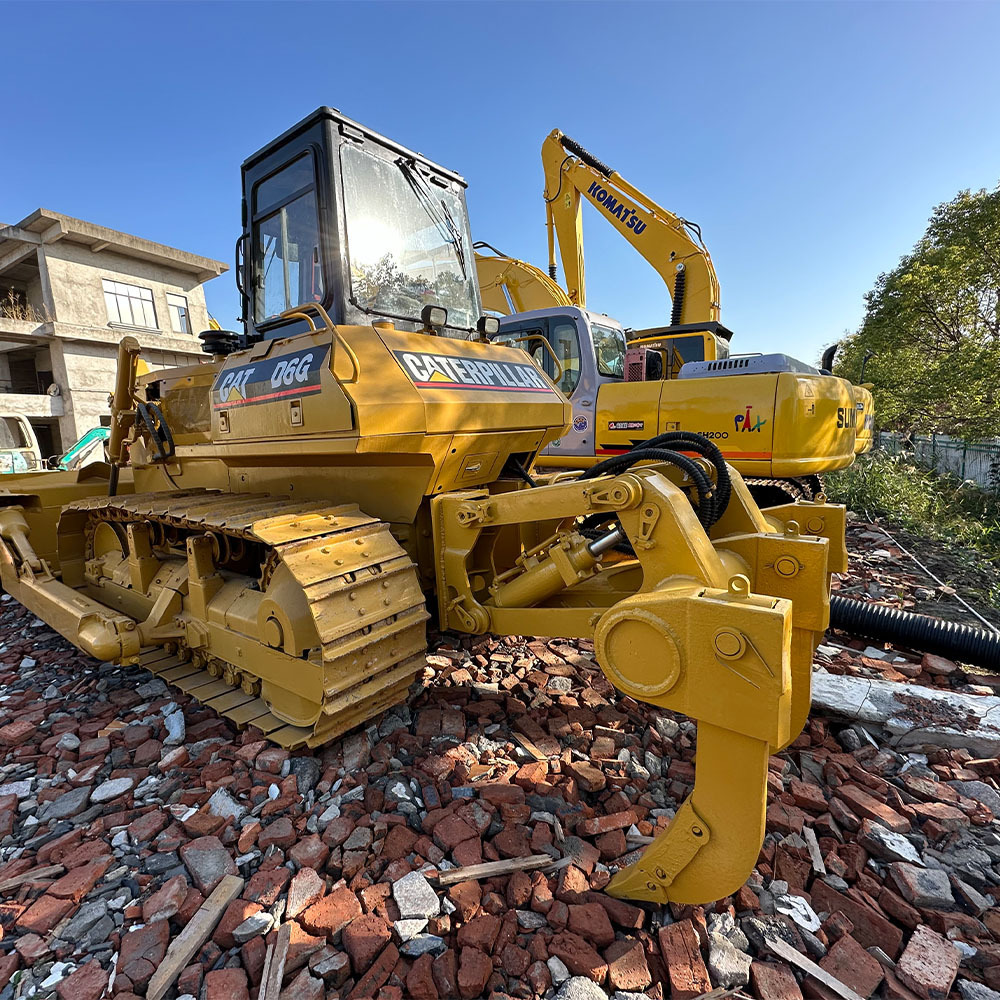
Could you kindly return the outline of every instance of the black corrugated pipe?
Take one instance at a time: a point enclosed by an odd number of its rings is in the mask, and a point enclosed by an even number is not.
[[[848,598],[834,594],[831,598],[831,627],[874,640],[891,642],[895,645],[935,654],[1000,672],[1000,633],[993,632],[905,611],[882,605]]]

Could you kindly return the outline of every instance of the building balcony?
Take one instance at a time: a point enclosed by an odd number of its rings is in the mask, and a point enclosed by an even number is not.
[[[15,319],[5,316],[0,311],[0,341],[14,342],[19,346],[51,338],[53,334],[53,323],[34,320]],[[4,345],[0,344],[0,350],[4,349]]]
[[[9,387],[10,383],[0,382],[0,415],[15,414],[32,419],[62,417],[65,413],[63,396],[59,395],[49,395],[45,393],[30,393],[12,392]]]

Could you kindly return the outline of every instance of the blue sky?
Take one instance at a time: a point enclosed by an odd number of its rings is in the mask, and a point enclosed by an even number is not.
[[[7,137],[0,158],[0,221],[15,222],[40,205],[229,262],[239,229],[239,166],[243,158],[322,103],[331,105],[462,173],[468,180],[473,235],[543,267],[547,261],[539,145],[554,126],[577,139],[661,204],[701,225],[721,281],[723,321],[736,332],[736,350],[779,350],[813,361],[821,346],[859,324],[865,291],[920,237],[932,206],[964,188],[992,187],[1000,178],[1000,61],[996,57],[1000,5],[984,3],[467,3],[4,4],[4,56],[0,68]],[[585,210],[589,305],[635,327],[667,322],[669,299],[656,274],[588,206]],[[239,309],[231,272],[206,286],[210,310],[231,327]]]

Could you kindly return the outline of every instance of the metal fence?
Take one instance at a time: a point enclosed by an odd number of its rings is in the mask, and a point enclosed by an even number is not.
[[[1000,493],[1000,438],[971,443],[945,435],[904,435],[893,432],[878,432],[876,447],[894,455],[904,455],[915,462],[940,474],[951,474],[963,480],[970,480],[989,491]]]

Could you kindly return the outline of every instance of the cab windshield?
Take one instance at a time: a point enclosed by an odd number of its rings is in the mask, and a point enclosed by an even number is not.
[[[593,341],[596,354],[598,370],[601,375],[620,378],[624,376],[624,360],[626,348],[626,340],[622,330],[602,326],[596,323],[591,324]]]
[[[351,145],[342,146],[345,209],[352,301],[363,311],[419,324],[422,307],[431,303],[448,310],[447,326],[459,337],[475,327],[479,314],[475,268],[468,233],[466,209],[459,184],[426,173],[420,164],[402,157],[394,161],[379,158]]]

